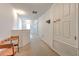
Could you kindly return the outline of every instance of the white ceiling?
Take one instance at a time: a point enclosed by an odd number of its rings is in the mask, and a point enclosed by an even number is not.
[[[20,9],[26,12],[26,13],[27,14],[22,16],[29,19],[36,19],[41,16],[44,12],[48,10],[52,4],[53,3],[12,3],[12,6],[17,9]],[[37,14],[33,14],[32,11],[34,10],[38,12]]]

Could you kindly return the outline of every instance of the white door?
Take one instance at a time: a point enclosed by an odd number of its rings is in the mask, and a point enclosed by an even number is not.
[[[59,4],[55,6],[54,11],[54,22],[53,20],[54,25],[53,30],[54,28],[54,40],[61,42],[65,42],[64,43],[73,47],[77,47],[77,43],[76,34],[76,4]],[[61,48],[62,48],[62,47],[61,46]]]

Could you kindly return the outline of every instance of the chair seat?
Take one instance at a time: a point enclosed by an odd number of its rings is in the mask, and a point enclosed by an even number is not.
[[[13,48],[13,44],[1,44],[0,47],[1,51],[0,52],[0,56],[13,56],[14,55],[16,50],[14,46]],[[13,51],[14,48],[14,53]]]
[[[19,36],[12,36],[4,40],[0,40],[0,56],[14,56],[17,51],[19,52],[19,40]],[[15,44],[11,41],[16,40],[17,40],[17,43]],[[18,50],[16,49],[17,47],[18,49]]]
[[[16,52],[15,53],[16,50],[14,48],[14,54],[13,53],[12,48],[8,48],[6,49],[2,49],[4,50],[0,51],[0,56],[13,56],[15,54]]]
[[[13,47],[13,44],[2,44],[0,45],[0,49],[3,48],[1,49],[5,48],[9,48]]]

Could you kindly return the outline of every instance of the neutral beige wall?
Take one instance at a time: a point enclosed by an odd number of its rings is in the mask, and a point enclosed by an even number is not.
[[[10,4],[6,4],[5,2],[5,4],[3,3],[1,4],[0,5],[0,40],[2,40],[8,37],[9,36],[10,36],[11,31],[13,24],[14,18],[13,13],[13,9],[11,5]]]

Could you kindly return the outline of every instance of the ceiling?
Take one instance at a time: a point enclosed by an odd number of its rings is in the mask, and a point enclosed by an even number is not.
[[[16,9],[19,9],[27,13],[25,15],[21,15],[21,17],[31,19],[36,19],[40,17],[41,15],[45,13],[45,11],[47,11],[50,7],[52,4],[53,3],[14,3],[10,4]],[[33,10],[38,12],[36,13],[38,14],[33,14],[32,12]]]

